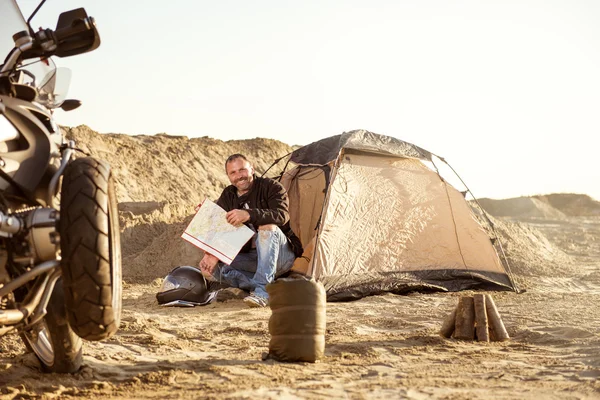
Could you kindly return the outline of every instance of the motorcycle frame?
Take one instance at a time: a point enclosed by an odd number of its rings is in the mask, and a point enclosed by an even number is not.
[[[57,191],[60,178],[71,158],[75,148],[75,141],[69,141],[60,148],[51,140],[51,136],[59,136],[62,141],[61,132],[52,130],[53,124],[43,124],[43,118],[52,121],[50,113],[39,106],[25,101],[4,96],[0,96],[2,106],[0,113],[10,121],[29,144],[26,150],[16,152],[0,153],[0,158],[9,157],[21,164],[25,161],[29,168],[18,168],[3,191],[12,191],[16,196],[20,190],[26,195],[26,199],[35,204],[38,209],[47,206],[58,213]],[[27,297],[18,308],[0,309],[0,336],[15,329],[26,329],[41,321],[46,314],[46,309],[55,284],[60,276],[60,258],[56,255],[54,260],[48,260],[32,266],[27,272],[16,277],[0,288],[0,300],[6,296],[35,279],[36,280]],[[23,230],[29,230],[28,235],[34,235],[35,226],[27,226],[27,221],[17,216],[0,212],[0,235],[6,241]],[[58,220],[47,218],[38,223],[46,229],[48,224],[55,225]],[[55,246],[50,236],[47,243],[42,243],[42,247]],[[52,162],[53,158],[61,159],[57,168]],[[19,172],[25,170],[29,171],[29,175]],[[31,258],[28,263],[32,264],[35,260]]]

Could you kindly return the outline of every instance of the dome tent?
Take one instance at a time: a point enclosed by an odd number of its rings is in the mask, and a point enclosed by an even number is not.
[[[496,248],[499,244],[480,224],[464,195],[444,180],[438,172],[427,165],[437,159],[444,160],[419,147],[394,138],[362,130],[356,130],[324,139],[297,149],[290,154],[280,180],[288,191],[291,226],[305,247],[304,257],[297,259],[294,269],[324,283],[329,301],[357,299],[364,296],[388,291],[398,293],[419,290],[456,291],[470,289],[516,290],[505,259],[501,259]]]

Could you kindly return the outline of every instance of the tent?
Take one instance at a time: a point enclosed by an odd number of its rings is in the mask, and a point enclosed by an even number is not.
[[[508,264],[498,256],[499,252],[495,246],[499,245],[479,221],[465,196],[440,176],[434,162],[443,159],[415,145],[390,137],[362,130],[356,130],[324,139],[297,149],[290,154],[279,179],[289,192],[291,226],[304,244],[305,256],[298,259],[293,268],[324,283],[329,301],[357,299],[368,295],[386,292],[403,293],[411,291],[456,291],[470,289],[516,290],[507,268]]]

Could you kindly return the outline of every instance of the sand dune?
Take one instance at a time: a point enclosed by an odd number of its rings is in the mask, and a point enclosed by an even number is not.
[[[479,204],[488,212],[493,215],[499,217],[508,217],[518,219],[536,218],[564,220],[566,216],[576,217],[589,216],[600,216],[600,203],[587,195],[577,194],[560,193],[558,194],[552,194],[535,196],[521,197],[498,200],[486,198],[478,199]]]

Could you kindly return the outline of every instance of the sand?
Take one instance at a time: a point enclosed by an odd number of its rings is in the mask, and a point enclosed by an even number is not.
[[[0,338],[0,398],[192,399],[201,398],[232,399],[255,398],[444,399],[567,399],[600,398],[600,216],[574,216],[563,208],[542,217],[512,215],[494,219],[510,259],[515,280],[525,293],[491,292],[511,338],[508,342],[479,343],[440,338],[438,332],[443,320],[456,305],[459,297],[474,292],[371,296],[351,303],[327,303],[326,356],[318,363],[280,363],[272,360],[262,361],[262,354],[268,351],[270,309],[248,309],[233,290],[227,300],[196,308],[162,308],[154,299],[162,278],[171,265],[193,264],[200,256],[176,237],[193,211],[188,206],[204,194],[183,201],[185,191],[152,197],[134,173],[126,179],[125,167],[132,171],[134,160],[123,166],[114,154],[126,138],[93,136],[88,142],[107,152],[121,179],[121,225],[123,236],[125,278],[122,325],[115,336],[105,341],[84,343],[84,367],[74,375],[42,374],[36,358],[28,354],[16,334]],[[137,141],[180,141],[179,145],[186,146],[185,138],[137,137]],[[168,190],[169,185],[152,182],[155,189]],[[126,150],[135,153],[137,144]],[[168,169],[166,173],[176,175],[177,171]]]

